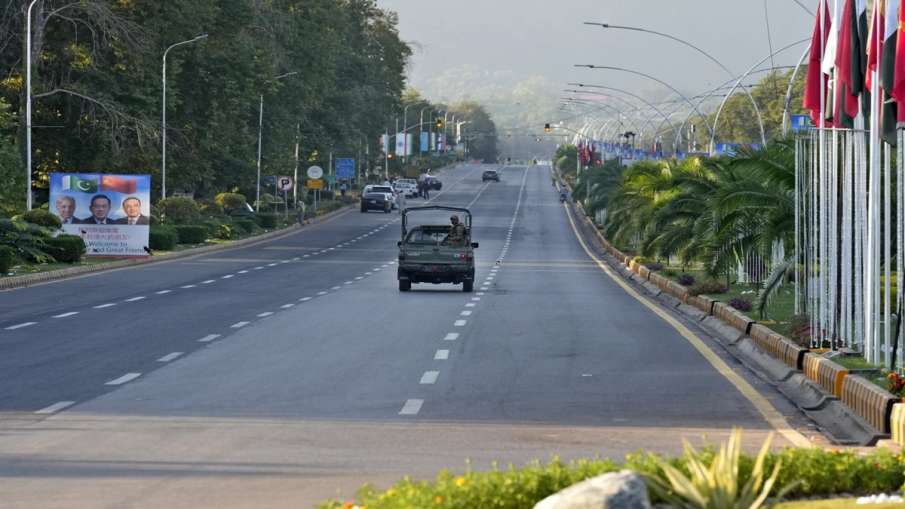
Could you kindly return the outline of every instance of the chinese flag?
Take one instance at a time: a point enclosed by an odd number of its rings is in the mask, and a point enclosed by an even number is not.
[[[135,179],[125,177],[104,175],[106,176],[102,176],[101,190],[106,191],[128,194],[134,194],[137,189],[137,183]]]

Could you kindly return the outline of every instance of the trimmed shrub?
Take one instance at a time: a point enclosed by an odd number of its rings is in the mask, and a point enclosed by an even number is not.
[[[150,250],[165,250],[167,251],[175,249],[179,239],[178,234],[172,227],[162,226],[150,226],[149,243]]]
[[[163,223],[170,224],[185,225],[198,223],[201,217],[199,206],[193,199],[184,197],[173,197],[162,200],[158,203],[158,207]]]
[[[684,286],[689,287],[694,285],[696,281],[692,275],[688,274],[680,274],[677,279],[678,283]]]
[[[17,257],[29,262],[43,263],[52,261],[52,257],[45,252],[45,241],[50,237],[46,228],[19,220],[0,218],[0,245],[8,246],[16,252]]]
[[[256,217],[258,223],[262,228],[269,229],[275,228],[277,225],[277,215],[273,214],[258,214]]]
[[[657,262],[651,262],[643,264],[645,267],[652,271],[659,271],[663,269],[663,265],[661,263]]]
[[[23,220],[29,223],[49,228],[58,229],[62,226],[61,220],[55,215],[46,210],[38,209],[34,209],[23,213],[22,218]]]
[[[0,276],[6,276],[15,261],[15,251],[11,248],[7,246],[0,246]]]
[[[249,234],[253,233],[258,230],[259,226],[254,220],[246,218],[241,218],[233,220],[233,225],[239,230],[243,233]]]
[[[751,301],[743,298],[734,298],[729,301],[729,305],[734,308],[741,311],[750,311],[753,306]]]
[[[197,225],[178,225],[174,227],[178,237],[178,242],[181,244],[201,244],[206,241],[208,232],[205,226]]]
[[[228,224],[220,224],[217,229],[215,233],[215,237],[222,240],[228,240],[232,238],[234,233],[232,227]]]
[[[75,263],[79,262],[86,251],[86,247],[82,238],[75,235],[60,235],[54,238],[50,238],[45,241],[45,251],[54,258],[57,262],[68,263]]]
[[[722,294],[727,292],[728,288],[721,282],[713,280],[704,281],[694,285],[689,289],[689,293],[694,296],[705,294]]]
[[[228,213],[240,209],[244,209],[247,202],[246,196],[238,193],[231,193],[227,192],[216,195],[214,202]]]

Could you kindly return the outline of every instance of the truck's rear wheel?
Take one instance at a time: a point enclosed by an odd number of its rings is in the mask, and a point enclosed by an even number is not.
[[[411,290],[411,281],[407,279],[399,279],[399,291],[403,292],[407,292]]]
[[[463,291],[467,293],[471,293],[473,290],[473,280],[469,279],[463,281]]]

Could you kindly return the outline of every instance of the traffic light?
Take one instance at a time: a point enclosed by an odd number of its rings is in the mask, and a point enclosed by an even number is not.
[[[444,120],[441,118],[437,118],[435,124],[436,128],[439,129],[443,129],[444,127]]]
[[[552,129],[550,123],[545,123],[544,129],[545,133],[550,133]]]

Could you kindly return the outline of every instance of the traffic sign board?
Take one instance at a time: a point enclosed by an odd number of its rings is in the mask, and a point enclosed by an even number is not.
[[[335,173],[337,178],[349,180],[354,179],[355,175],[355,159],[351,158],[337,158],[335,164]]]
[[[309,179],[306,183],[306,187],[310,189],[322,189],[323,187],[323,181],[318,179]]]
[[[279,176],[277,179],[277,189],[283,192],[287,192],[293,189],[293,179],[288,176]]]
[[[308,177],[312,179],[319,179],[323,176],[324,172],[322,168],[318,166],[312,166],[308,168],[307,173]]]

